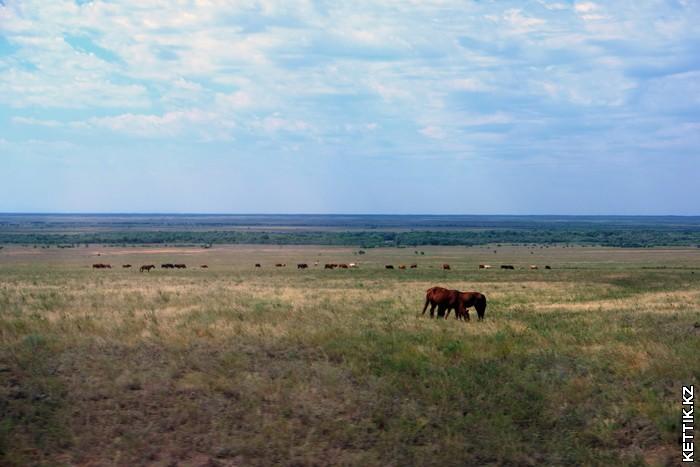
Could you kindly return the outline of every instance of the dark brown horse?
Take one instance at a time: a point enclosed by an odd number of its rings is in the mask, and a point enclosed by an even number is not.
[[[156,266],[151,264],[152,265],[142,265],[140,268],[140,272],[145,272],[143,271],[150,272],[153,268],[154,270]]]
[[[468,308],[474,306],[480,320],[484,318],[486,307],[486,296],[477,292],[461,292],[457,290],[452,290],[441,287],[432,287],[426,291],[426,299],[422,314],[426,312],[428,305],[431,305],[430,314],[430,318],[434,317],[434,313],[436,306],[438,309],[438,318],[448,317],[450,310],[455,309],[456,319],[464,319],[469,320]]]
[[[449,264],[446,263],[442,265],[442,269],[445,270],[450,270],[451,268]]]
[[[487,304],[485,295],[478,292],[459,292],[462,308],[455,308],[456,319],[463,319],[470,320],[468,309],[473,306],[476,309],[479,321],[483,319],[485,314]],[[447,319],[449,315],[450,309],[448,309],[445,315],[445,319]]]

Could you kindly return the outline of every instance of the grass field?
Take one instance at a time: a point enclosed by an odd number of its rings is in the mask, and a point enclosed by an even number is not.
[[[420,248],[424,256],[411,249],[373,249],[360,256],[351,248],[255,246],[215,247],[209,249],[156,247],[47,249],[6,247],[0,251],[0,465],[441,465],[677,465],[680,459],[681,384],[698,384],[700,371],[700,249],[625,249],[537,247]],[[489,300],[485,321],[432,320],[420,315],[426,288],[435,285],[483,292]],[[137,272],[138,265],[187,262],[187,270]],[[357,270],[322,270],[324,262],[359,262]],[[384,264],[415,264],[416,270],[384,270]],[[111,263],[112,270],[92,270],[91,263]],[[297,261],[321,265],[297,271]],[[515,264],[515,272],[496,269],[499,264]],[[479,262],[495,265],[492,270],[477,270]],[[439,268],[446,261],[453,270]]]

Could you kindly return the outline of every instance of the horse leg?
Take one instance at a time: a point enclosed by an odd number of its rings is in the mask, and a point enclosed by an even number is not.
[[[437,305],[436,303],[432,303],[431,305],[430,312],[430,317],[431,319],[434,318],[435,309]]]
[[[445,316],[445,306],[443,305],[439,305],[438,308],[438,312],[437,314],[438,318],[444,318]]]

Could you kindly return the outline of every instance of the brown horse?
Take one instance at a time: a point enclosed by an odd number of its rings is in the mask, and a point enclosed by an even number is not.
[[[484,318],[486,307],[486,296],[477,292],[461,292],[457,290],[452,290],[441,287],[432,287],[426,291],[426,299],[422,313],[424,315],[429,304],[431,305],[430,314],[430,318],[434,317],[434,313],[436,306],[438,309],[438,318],[447,318],[450,310],[455,309],[456,319],[464,319],[469,320],[468,308],[474,305],[480,320]]]
[[[442,269],[445,270],[450,270],[451,268],[449,264],[446,263],[442,265]]]
[[[140,272],[145,272],[143,271],[149,272],[153,269],[155,269],[155,265],[150,264],[152,265],[142,265],[140,268]]]
[[[483,319],[485,314],[487,304],[485,295],[478,292],[459,292],[462,306],[460,311],[459,307],[455,309],[456,320],[463,319],[470,320],[468,309],[473,306],[476,309],[479,321]],[[447,319],[449,315],[450,309],[446,310],[445,319]]]

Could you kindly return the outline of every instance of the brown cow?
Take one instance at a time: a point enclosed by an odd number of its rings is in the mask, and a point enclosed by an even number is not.
[[[477,292],[461,292],[457,290],[452,290],[441,287],[433,287],[426,291],[426,299],[422,314],[426,314],[425,313],[429,304],[431,305],[430,313],[430,317],[434,318],[434,311],[437,306],[438,310],[438,318],[448,317],[450,309],[455,309],[456,318],[470,320],[467,308],[474,306],[477,311],[479,320],[484,318],[486,307],[486,296]]]
[[[149,272],[157,266],[153,265],[142,265],[140,268],[140,272],[145,272],[143,271]]]
[[[442,269],[445,270],[449,270],[451,269],[450,265],[445,263],[445,264],[442,265]]]

